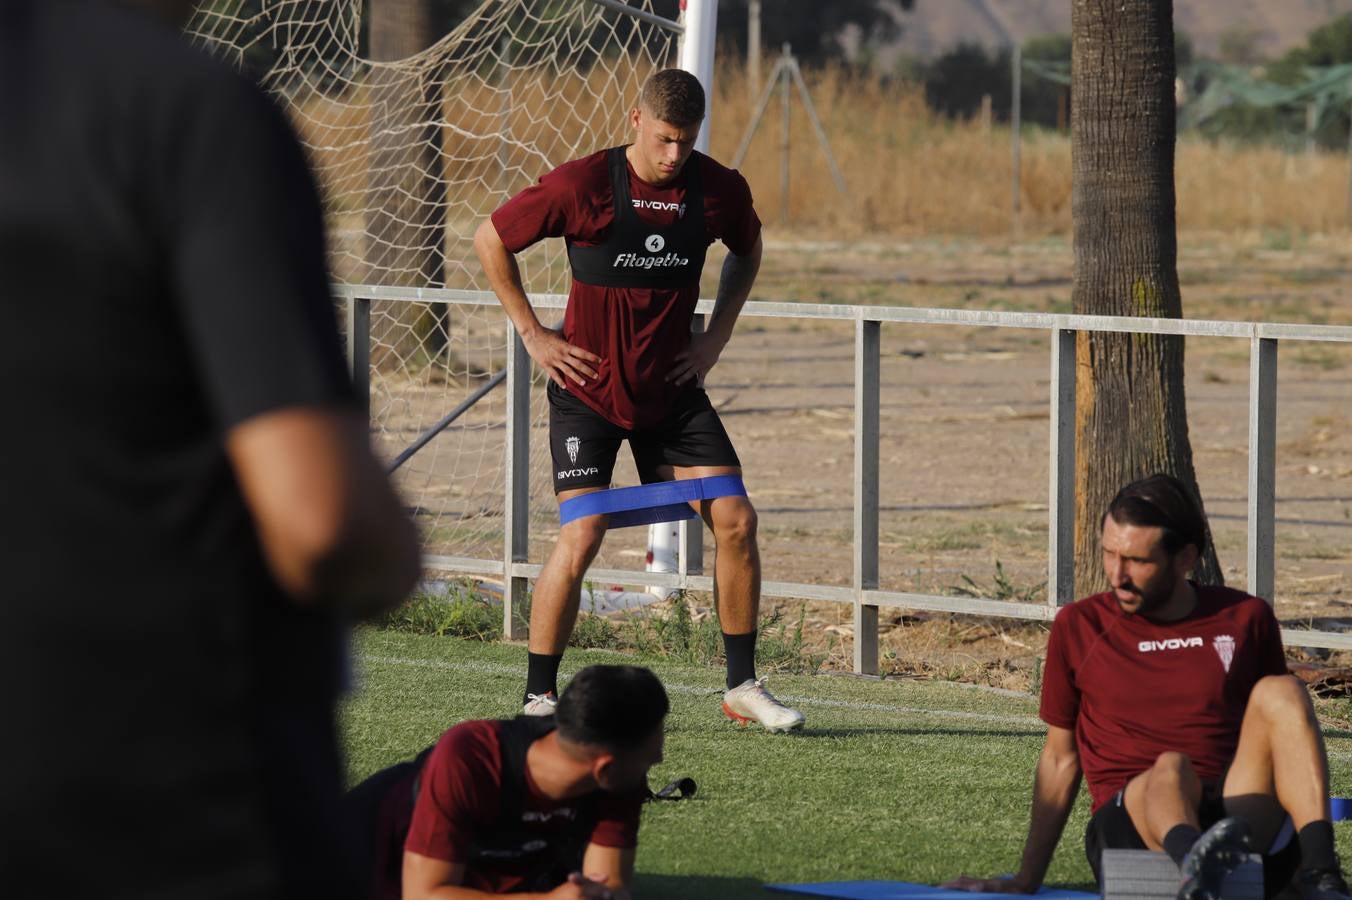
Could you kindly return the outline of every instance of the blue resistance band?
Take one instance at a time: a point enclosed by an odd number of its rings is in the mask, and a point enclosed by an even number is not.
[[[660,482],[636,486],[609,489],[577,496],[560,504],[560,526],[581,517],[602,514],[609,516],[608,528],[616,528],[678,521],[696,518],[698,514],[688,505],[690,501],[706,500],[727,496],[747,496],[742,477],[738,475],[718,475],[702,478]]]

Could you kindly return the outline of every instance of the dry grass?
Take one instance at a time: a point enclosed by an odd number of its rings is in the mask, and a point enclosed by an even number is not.
[[[855,76],[834,67],[805,74],[809,89],[849,189],[848,197],[837,192],[797,94],[791,115],[789,217],[791,224],[847,235],[890,234],[1005,235],[1012,230],[1009,129],[984,127],[978,120],[949,120],[926,107],[920,86]],[[624,136],[623,105],[605,110],[599,98],[635,92],[647,66],[623,67],[613,62],[585,78],[550,78],[544,73],[518,75],[509,93],[470,75],[446,83],[441,111],[450,224],[478,219],[508,194],[530,183],[549,166]],[[1179,228],[1215,231],[1327,232],[1344,228],[1349,163],[1343,154],[1292,155],[1273,148],[1213,144],[1187,136],[1179,141],[1176,169]],[[330,211],[360,217],[368,202],[368,90],[358,84],[339,97],[309,96],[292,111],[325,185]],[[1070,233],[1071,159],[1069,134],[1029,127],[1023,133],[1020,231],[1027,235]],[[781,220],[780,102],[774,98],[740,168],[750,180],[763,219],[772,226]],[[743,70],[728,65],[719,71],[713,109],[712,154],[730,163],[753,111]],[[519,143],[502,149],[491,135],[506,129]]]
[[[835,68],[804,74],[852,196],[843,198],[836,192],[807,118],[795,95],[791,121],[790,217],[793,223],[861,233],[1007,234],[1011,227],[1010,134],[1008,128],[985,129],[978,120],[952,121],[925,107],[921,87],[855,77]],[[1179,228],[1219,231],[1269,229],[1323,232],[1344,227],[1349,162],[1343,154],[1290,155],[1276,149],[1213,144],[1185,135],[1178,144],[1176,168]],[[1026,127],[1022,143],[1021,226],[1027,234],[1070,232],[1071,158],[1069,134]],[[771,104],[743,165],[765,220],[773,224],[780,216],[780,108],[777,100]],[[714,109],[713,153],[729,161],[752,114],[742,71],[725,67],[720,73]]]

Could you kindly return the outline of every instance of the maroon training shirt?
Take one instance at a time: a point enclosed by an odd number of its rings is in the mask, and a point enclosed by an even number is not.
[[[698,296],[698,284],[686,290],[604,287],[572,282],[562,331],[564,339],[601,357],[597,376],[584,386],[568,380],[567,389],[604,418],[623,428],[648,428],[662,421],[680,389],[666,382],[676,356],[690,345],[690,327]],[[522,191],[493,213],[491,219],[507,250],[515,254],[546,237],[566,237],[582,247],[599,244],[614,219],[613,194],[605,150],[563,165],[542,177],[539,183]],[[708,241],[721,239],[734,255],[748,254],[761,230],[747,182],[740,174],[695,151],[674,183],[659,188],[645,182],[628,165],[630,191],[638,218],[660,226],[673,223],[684,205],[686,170],[699,165]]]
[[[502,777],[501,754],[496,721],[471,719],[452,728],[443,735],[425,764],[405,849],[430,858],[469,865],[469,849],[479,835],[495,830],[505,811],[500,808]],[[642,787],[625,794],[595,793],[596,824],[590,835],[590,843],[614,848],[635,848],[643,799]],[[565,832],[572,824],[580,797],[558,803],[540,793],[526,772],[526,799],[520,817],[523,827],[545,836]],[[530,873],[477,870],[470,864],[462,886],[492,893],[508,893],[522,883]]]
[[[1225,587],[1196,586],[1197,606],[1186,619],[1164,625],[1122,612],[1111,592],[1090,596],[1060,610],[1053,624],[1043,675],[1040,717],[1050,725],[1074,730],[1080,761],[1096,811],[1133,777],[1151,766],[1163,751],[1184,752],[1202,779],[1220,779],[1233,757],[1244,712],[1252,687],[1262,677],[1287,673],[1278,624],[1266,601]]]

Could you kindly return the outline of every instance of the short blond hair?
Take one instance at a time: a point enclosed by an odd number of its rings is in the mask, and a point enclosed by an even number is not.
[[[683,128],[702,123],[705,111],[705,91],[695,76],[681,69],[665,69],[650,76],[642,87],[638,105],[658,120]]]

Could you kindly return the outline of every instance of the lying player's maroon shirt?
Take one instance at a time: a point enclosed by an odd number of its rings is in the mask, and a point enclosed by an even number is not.
[[[620,848],[636,847],[641,807],[645,795],[642,786],[622,795],[602,791],[558,803],[539,793],[525,770],[524,794],[513,799],[503,788],[503,755],[499,740],[501,723],[493,720],[471,720],[455,726],[444,734],[423,766],[416,805],[404,849],[431,858],[468,865],[463,886],[491,893],[507,893],[530,885],[539,874],[539,861],[531,856],[531,845],[576,838],[578,843]],[[591,826],[587,834],[576,834],[584,822]],[[511,831],[511,841],[501,841],[504,831]]]

